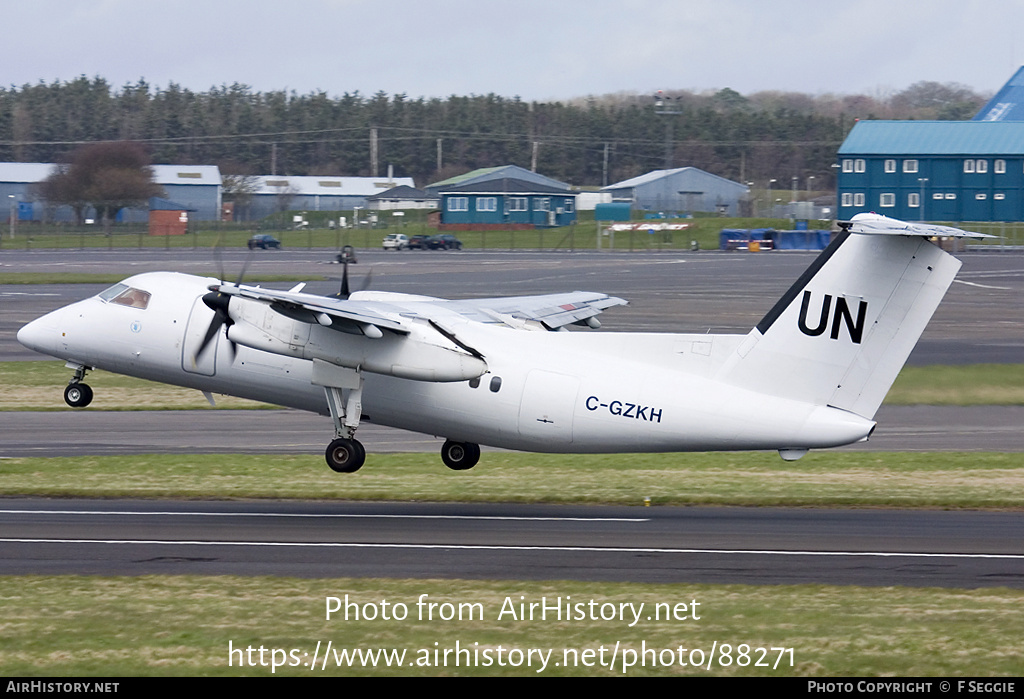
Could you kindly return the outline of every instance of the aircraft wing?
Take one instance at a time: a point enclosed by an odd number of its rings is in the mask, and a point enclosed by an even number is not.
[[[585,322],[609,307],[628,304],[624,299],[591,292],[576,291],[548,295],[488,298],[446,302],[452,309],[469,319],[488,323],[503,322],[507,316],[520,321],[537,321],[552,330],[571,324]]]
[[[356,323],[362,326],[370,325],[402,334],[409,333],[411,319],[439,320],[442,313],[433,313],[434,308],[446,315],[454,313],[467,319],[488,324],[503,323],[517,327],[516,322],[536,321],[551,331],[572,323],[584,323],[609,307],[627,304],[624,299],[596,293],[580,291],[545,295],[458,300],[431,299],[384,292],[361,292],[346,299],[296,292],[224,284],[219,286],[221,292],[267,303],[276,311],[309,322],[331,325],[335,321]]]
[[[310,322],[314,321],[324,325],[330,325],[335,320],[348,321],[363,325],[370,325],[404,334],[410,332],[407,322],[402,319],[397,312],[391,312],[380,304],[368,303],[291,291],[280,291],[258,287],[221,285],[219,290],[225,293],[268,303],[276,310],[286,315],[291,315]],[[308,319],[302,317],[304,312],[311,315]]]

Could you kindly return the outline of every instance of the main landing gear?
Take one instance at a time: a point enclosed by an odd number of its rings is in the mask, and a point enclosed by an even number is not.
[[[323,386],[335,429],[335,437],[326,448],[325,457],[328,466],[337,473],[352,473],[358,471],[365,462],[365,447],[353,437],[361,419],[363,379],[361,372],[336,366],[314,359],[313,364],[314,383]],[[458,442],[449,439],[445,441],[441,451],[442,460],[447,467],[454,470],[467,470],[476,465],[480,457],[480,447],[476,443]]]
[[[456,442],[448,439],[441,448],[441,456],[442,460],[447,467],[453,470],[467,470],[476,465],[480,457],[480,449],[479,445],[471,443]]]
[[[64,400],[70,407],[77,408],[83,408],[89,405],[93,398],[93,391],[89,385],[82,382],[89,368],[82,365],[72,365],[75,369],[75,374],[64,391]]]
[[[344,473],[351,473],[360,469],[365,461],[365,448],[354,437],[361,415],[361,399],[363,380],[361,373],[356,371],[339,373],[342,379],[334,382],[347,385],[334,386],[328,385],[324,386],[330,412],[335,428],[335,438],[328,446],[325,453],[326,462],[333,471]]]

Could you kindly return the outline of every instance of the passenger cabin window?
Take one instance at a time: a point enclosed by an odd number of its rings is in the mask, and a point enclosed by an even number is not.
[[[100,293],[98,297],[107,302],[139,309],[143,310],[147,308],[151,298],[151,293],[140,289],[130,287],[122,283],[119,283]]]
[[[491,392],[495,392],[496,393],[500,390],[502,381],[500,377],[493,377],[490,382],[489,388]]]

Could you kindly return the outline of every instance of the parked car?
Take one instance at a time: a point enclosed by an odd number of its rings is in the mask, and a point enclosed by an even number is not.
[[[248,240],[248,248],[253,249],[257,248],[264,249],[281,249],[282,246],[279,240],[268,234],[255,234]]]
[[[438,234],[427,239],[426,244],[428,249],[462,250],[462,242],[451,234]]]
[[[409,239],[406,235],[398,233],[388,234],[383,240],[382,243],[383,250],[393,250],[400,251],[409,247]]]
[[[428,249],[427,241],[431,236],[424,234],[417,234],[410,237],[408,243],[408,249]]]

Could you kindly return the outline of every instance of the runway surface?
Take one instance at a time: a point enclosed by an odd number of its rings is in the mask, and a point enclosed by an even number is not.
[[[110,411],[68,410],[56,412],[0,412],[0,457],[107,455],[159,453],[214,454],[218,453],[307,454],[321,455],[334,433],[330,418],[293,410]],[[876,418],[878,425],[869,442],[843,447],[847,451],[997,451],[1024,452],[1024,406],[883,406]],[[359,427],[359,439],[366,446],[371,466],[373,453],[406,452],[439,452],[444,439],[366,423]]]
[[[647,508],[458,504],[183,502],[0,499],[0,574],[215,574],[490,579],[773,584],[813,583],[878,586],[903,585],[969,588],[999,586],[1024,588],[1024,513],[1006,513],[750,508]]]

